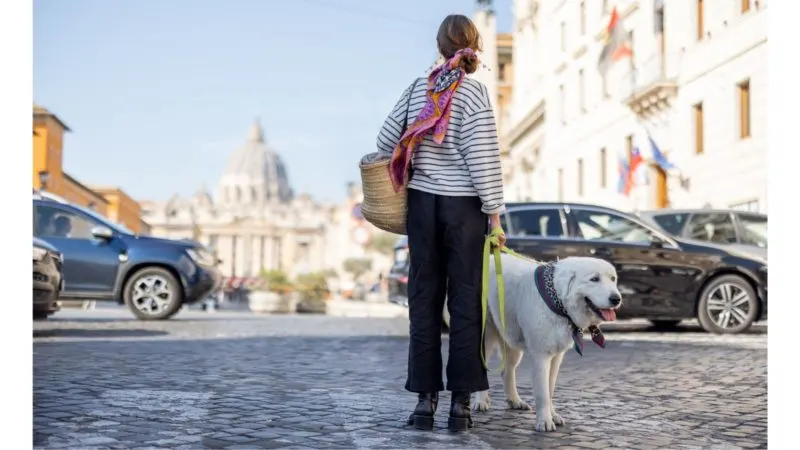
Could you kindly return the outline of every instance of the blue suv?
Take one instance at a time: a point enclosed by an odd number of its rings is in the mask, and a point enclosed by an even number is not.
[[[34,192],[33,202],[34,224],[33,235],[56,247],[63,255],[63,290],[59,297],[63,300],[109,300],[124,303],[140,320],[161,320],[170,318],[179,311],[182,305],[198,302],[220,286],[221,280],[216,257],[199,243],[191,241],[180,241],[138,235],[91,210],[70,203],[49,193]]]

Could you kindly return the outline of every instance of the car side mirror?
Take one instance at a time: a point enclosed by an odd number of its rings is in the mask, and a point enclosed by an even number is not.
[[[98,239],[104,240],[108,240],[113,238],[113,231],[109,228],[105,226],[99,225],[92,228],[91,231],[92,236]]]
[[[664,248],[665,243],[662,239],[657,236],[652,236],[650,242],[651,249],[652,248],[659,249]]]

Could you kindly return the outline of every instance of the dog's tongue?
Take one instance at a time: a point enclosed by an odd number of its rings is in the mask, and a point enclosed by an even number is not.
[[[615,321],[616,319],[616,311],[612,309],[604,309],[600,311],[604,320],[609,321]]]

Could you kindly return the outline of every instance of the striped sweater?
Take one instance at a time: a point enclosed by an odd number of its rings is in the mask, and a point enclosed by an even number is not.
[[[478,196],[482,203],[482,211],[487,214],[503,212],[504,198],[500,156],[495,119],[486,87],[479,81],[466,77],[452,99],[451,116],[446,136],[442,144],[436,144],[429,134],[417,149],[412,160],[413,176],[408,185],[412,189],[445,196]],[[420,78],[407,88],[387,118],[377,138],[378,151],[383,154],[393,152],[405,129],[406,113],[409,126],[425,105],[427,78]]]

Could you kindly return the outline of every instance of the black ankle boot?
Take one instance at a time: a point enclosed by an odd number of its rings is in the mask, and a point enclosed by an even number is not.
[[[471,416],[471,404],[470,406],[471,397],[469,392],[453,392],[452,395],[450,413],[448,421],[448,429],[451,431],[465,431],[473,426],[473,422]]]
[[[409,417],[407,423],[409,425],[413,425],[416,429],[425,430],[433,430],[434,417],[438,403],[438,392],[433,393],[420,393],[418,396],[418,403],[413,412]]]

